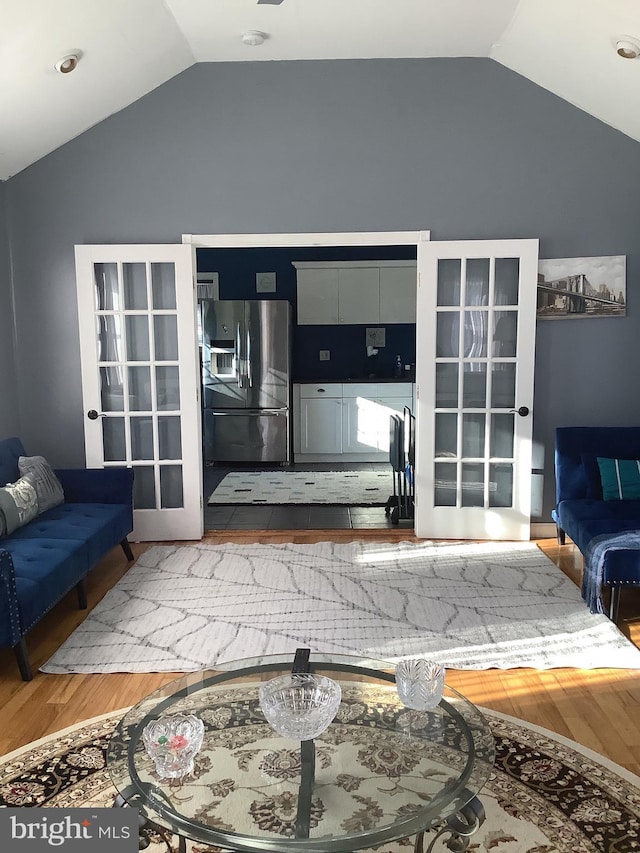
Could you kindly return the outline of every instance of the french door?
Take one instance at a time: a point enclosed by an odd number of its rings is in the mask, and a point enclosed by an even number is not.
[[[200,395],[192,247],[178,245],[80,245],[75,247],[85,431],[86,460],[88,467],[128,466],[134,468],[134,540],[201,539],[203,528],[201,497],[202,493]]]
[[[529,539],[530,531],[533,393],[538,240],[424,242],[418,243],[417,352],[417,424],[415,478],[415,530],[418,537],[512,540]]]

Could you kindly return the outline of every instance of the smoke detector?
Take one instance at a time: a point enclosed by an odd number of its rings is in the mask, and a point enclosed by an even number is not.
[[[73,52],[75,53],[70,53],[60,58],[55,64],[55,70],[62,74],[66,74],[72,72],[77,66],[81,56],[81,52]]]
[[[256,30],[249,30],[242,35],[242,42],[247,45],[252,46],[258,46],[263,44],[268,37],[266,33]]]

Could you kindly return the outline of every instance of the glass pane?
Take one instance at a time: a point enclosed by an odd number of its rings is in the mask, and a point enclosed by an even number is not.
[[[182,459],[181,434],[181,418],[176,416],[168,417],[161,417],[158,417],[158,427],[159,459]]]
[[[436,357],[458,357],[459,351],[459,314],[452,312],[439,312],[437,318],[436,349]]]
[[[464,357],[470,358],[479,357],[486,357],[487,353],[488,328],[489,316],[488,311],[464,311]]]
[[[125,320],[127,339],[127,361],[150,361],[150,356],[149,333],[148,320],[147,315],[126,315]]]
[[[437,298],[437,306],[456,306],[460,305],[461,284],[461,259],[439,259],[438,263]]]
[[[465,304],[469,306],[474,305],[488,305],[489,301],[489,258],[471,258],[467,260],[466,273]]]
[[[494,305],[517,305],[519,296],[519,258],[496,258],[495,263]]]
[[[457,457],[457,415],[454,413],[437,413],[435,417],[435,457]]]
[[[155,352],[155,359],[159,361],[176,361],[178,357],[177,315],[155,315],[154,320]]]
[[[115,417],[106,417],[102,419],[103,439],[104,461],[126,461],[125,418]]]
[[[123,272],[124,304],[125,310],[146,310],[148,306],[147,297],[146,264],[142,263],[123,263]]]
[[[147,460],[154,459],[153,422],[151,417],[132,417],[130,421],[131,443],[132,460]]]
[[[121,320],[119,316],[109,315],[98,315],[96,318],[97,328],[98,350],[98,360],[104,362],[123,361],[122,348]]]
[[[484,507],[484,464],[480,463],[462,463],[462,492],[461,505],[464,507]]]
[[[486,408],[487,363],[478,363],[472,362],[464,364],[463,385],[463,408]]]
[[[161,508],[179,508],[183,506],[183,491],[182,466],[161,466],[160,471]]]
[[[434,494],[434,506],[456,506],[456,475],[457,467],[456,463],[437,462],[434,466],[435,483]]]
[[[485,414],[464,414],[462,418],[462,457],[484,457],[485,453],[484,445],[485,439]]]
[[[155,489],[154,470],[153,466],[134,467],[134,474],[133,499],[134,509],[156,509],[156,504]]]
[[[499,463],[490,465],[490,477],[489,506],[494,507],[511,507],[513,504],[513,468],[512,464]]]
[[[149,411],[152,409],[151,390],[151,380],[150,367],[147,366],[143,367],[128,367],[129,396],[129,406],[131,411]]]
[[[490,456],[501,458],[513,458],[514,442],[514,414],[492,414],[491,417]]]
[[[101,394],[101,409],[106,412],[113,411],[124,411],[123,367],[117,366],[111,367],[101,367],[100,372]]]
[[[151,263],[151,276],[153,309],[176,309],[176,303],[175,265],[171,262]]]
[[[436,408],[458,408],[458,377],[459,365],[455,363],[436,363]]]
[[[113,262],[108,263],[94,263],[94,273],[96,296],[96,308],[98,311],[111,310],[119,310],[120,305],[118,285],[117,264]]]
[[[517,333],[517,311],[497,311],[495,314],[495,327],[493,335],[493,357],[515,357],[516,353]]]
[[[492,365],[491,398],[491,408],[505,408],[510,409],[515,407],[515,390],[516,368],[515,362],[509,363],[496,363]]]
[[[178,410],[180,406],[179,372],[177,366],[163,366],[156,368],[157,408],[160,411]]]

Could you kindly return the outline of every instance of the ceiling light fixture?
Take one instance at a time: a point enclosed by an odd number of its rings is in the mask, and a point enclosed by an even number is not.
[[[244,44],[251,46],[258,46],[263,44],[268,37],[266,33],[256,30],[249,30],[242,35],[242,40]]]
[[[78,51],[74,53],[71,53],[64,56],[55,63],[55,70],[62,74],[66,74],[72,72],[77,66],[81,55]]]
[[[621,58],[628,59],[636,59],[640,54],[640,42],[632,38],[624,36],[616,41],[616,52]]]

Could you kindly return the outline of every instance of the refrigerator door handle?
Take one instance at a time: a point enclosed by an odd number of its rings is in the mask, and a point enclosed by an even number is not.
[[[243,378],[243,364],[241,352],[241,336],[240,323],[237,323],[236,334],[236,361],[237,383],[239,389],[244,389]]]
[[[251,351],[251,338],[249,329],[247,329],[246,334],[246,373],[248,381],[248,387],[253,387],[252,372],[252,365],[251,360],[252,356]]]

